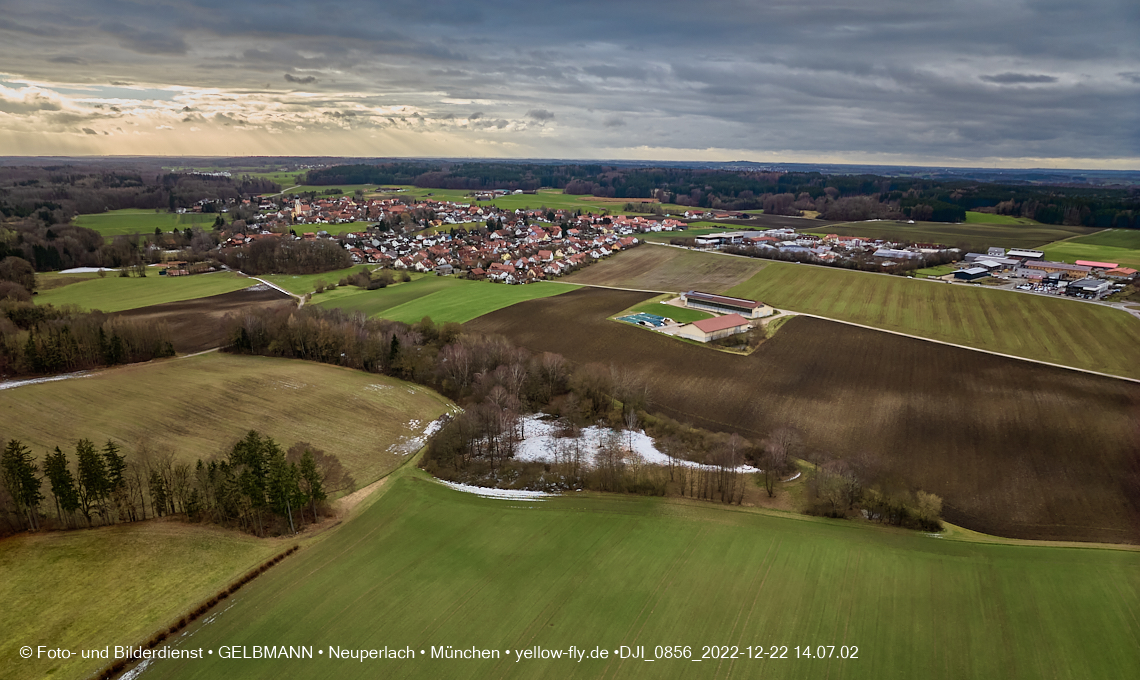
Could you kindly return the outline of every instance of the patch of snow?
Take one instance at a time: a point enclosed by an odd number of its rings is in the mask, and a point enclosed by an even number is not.
[[[249,286],[244,290],[248,291],[258,292],[261,291],[273,290],[276,289],[266,284],[255,284],[257,285]]]
[[[39,384],[52,382],[76,378],[82,378],[89,377],[96,373],[84,371],[42,378],[9,381],[5,382],[0,382],[0,390],[9,389],[29,385]]]
[[[673,458],[657,448],[653,439],[641,430],[632,433],[596,426],[582,429],[582,436],[579,440],[583,463],[592,466],[595,453],[608,437],[615,433],[619,436],[622,448],[628,453],[636,454],[645,463],[666,466],[670,463],[687,467],[712,469],[714,466],[705,466],[686,460]],[[558,425],[556,421],[542,419],[541,415],[532,415],[523,419],[523,441],[519,442],[515,451],[515,460],[554,462],[556,452],[569,448],[575,440],[556,436]],[[749,465],[741,465],[736,470],[742,473],[753,473],[761,470]]]
[[[541,501],[556,495],[540,491],[535,491],[511,489],[503,489],[474,486],[442,480],[436,480],[452,489],[486,498],[509,500],[517,500],[521,499]]]
[[[96,273],[100,272],[100,268],[88,267],[78,267],[59,271],[59,273],[64,274]],[[111,272],[119,271],[118,269],[110,268],[102,268],[102,271]]]
[[[802,472],[797,472],[796,474],[789,478],[785,480],[782,481],[787,482],[793,481],[798,478],[802,475]]]
[[[364,390],[380,392],[381,391],[393,389],[391,385],[377,384],[372,384],[365,386]]]
[[[406,425],[414,434],[403,437],[398,441],[388,447],[388,451],[400,455],[406,455],[416,452],[426,444],[428,438],[439,430],[446,423],[447,416],[442,416],[437,419],[428,423],[424,426],[420,420],[413,419]]]
[[[145,659],[138,665],[124,673],[121,677],[121,680],[133,680],[143,674],[147,668],[155,659]]]

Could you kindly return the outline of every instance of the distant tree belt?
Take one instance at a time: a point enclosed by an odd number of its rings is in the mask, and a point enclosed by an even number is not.
[[[254,275],[271,273],[292,274],[312,274],[346,268],[352,265],[351,255],[335,241],[324,239],[309,241],[284,238],[266,238],[240,247],[224,249],[221,254],[222,261],[232,268]]]
[[[10,440],[0,454],[0,534],[51,527],[65,529],[139,521],[167,515],[184,515],[189,521],[208,521],[241,529],[260,536],[295,532],[307,521],[318,521],[330,491],[352,491],[356,481],[345,472],[338,458],[301,441],[284,452],[272,438],[252,430],[221,459],[195,463],[175,463],[173,450],[152,448],[143,441],[130,456],[112,439],[99,449],[90,439],[82,439],[75,445],[74,464],[59,446],[42,459],[42,472],[28,448],[17,440]]]
[[[1095,187],[1001,185],[975,181],[892,178],[870,175],[826,175],[816,172],[733,171],[684,168],[619,168],[597,164],[573,165],[494,163],[425,164],[421,162],[395,163],[342,165],[310,171],[306,180],[310,185],[365,184],[412,184],[424,188],[533,190],[544,187],[560,188],[567,194],[619,198],[656,198],[664,203],[732,210],[762,209],[768,214],[799,215],[806,210],[817,211],[824,219],[855,220],[908,217],[912,219],[945,222],[964,222],[966,210],[982,209],[999,214],[1031,218],[1043,223],[1140,229],[1140,198],[1131,190]]]
[[[46,375],[149,360],[175,355],[169,329],[163,324],[151,321],[111,317],[98,311],[85,313],[69,306],[59,308],[8,299],[0,301],[0,376]]]

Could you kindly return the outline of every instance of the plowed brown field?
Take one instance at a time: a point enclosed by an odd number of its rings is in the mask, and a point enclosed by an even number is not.
[[[262,286],[255,290],[251,288],[202,298],[143,307],[115,313],[119,316],[166,323],[171,329],[175,350],[181,353],[191,353],[218,347],[224,343],[224,317],[228,314],[239,314],[247,310],[293,305],[292,299],[278,291]]]
[[[610,286],[667,292],[682,292],[694,289],[720,293],[747,281],[767,264],[765,260],[731,257],[711,257],[707,254],[683,249],[656,245],[642,245],[599,262],[562,279],[569,283]]]
[[[757,437],[780,425],[791,424],[803,431],[807,450],[844,457],[870,453],[906,485],[937,493],[945,499],[945,517],[951,522],[989,533],[1019,538],[1140,543],[1140,385],[1029,363],[810,318],[794,318],[751,356],[741,357],[698,347],[604,318],[648,298],[646,294],[585,288],[552,298],[521,303],[467,323],[472,330],[501,333],[528,349],[558,352],[575,362],[611,362],[633,368],[652,383],[653,409],[699,426]]]

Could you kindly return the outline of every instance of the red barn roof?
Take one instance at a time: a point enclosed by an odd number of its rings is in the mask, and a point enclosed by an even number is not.
[[[735,327],[749,324],[748,320],[742,316],[734,313],[719,317],[701,320],[693,322],[693,325],[705,333],[712,333],[728,329]]]

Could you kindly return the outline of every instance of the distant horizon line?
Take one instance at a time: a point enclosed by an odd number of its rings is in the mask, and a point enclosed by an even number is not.
[[[0,161],[27,159],[51,160],[140,159],[277,159],[282,160],[293,159],[336,160],[447,161],[517,163],[539,162],[549,164],[589,164],[608,163],[638,165],[651,165],[657,163],[675,165],[729,166],[734,165],[840,167],[897,168],[925,170],[968,170],[992,172],[1015,171],[1035,171],[1055,173],[1072,172],[1120,174],[1140,173],[1140,167],[1133,169],[1111,169],[1080,167],[954,165],[944,164],[923,165],[903,163],[847,162],[824,161],[820,162],[738,160],[722,161],[651,159],[530,157],[436,156],[358,156],[336,155],[209,155],[163,154],[99,154],[39,155],[14,154],[0,156]]]

